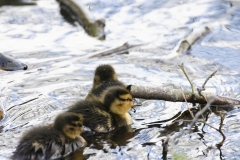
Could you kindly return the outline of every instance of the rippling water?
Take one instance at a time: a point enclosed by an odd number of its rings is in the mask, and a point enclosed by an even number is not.
[[[207,91],[234,98],[240,99],[240,49],[239,40],[240,30],[239,25],[240,5],[226,1],[208,0],[183,1],[175,0],[130,0],[113,1],[97,0],[81,1],[89,8],[95,19],[104,18],[106,22],[106,41],[100,41],[88,36],[81,27],[74,27],[64,21],[59,12],[59,6],[55,0],[38,0],[36,6],[1,6],[0,11],[0,22],[1,26],[0,33],[0,51],[7,56],[11,56],[29,65],[28,71],[0,72],[0,101],[6,116],[0,123],[3,129],[0,135],[0,159],[7,159],[13,152],[22,133],[34,126],[50,123],[57,114],[63,111],[70,105],[76,101],[84,98],[91,87],[94,70],[99,64],[111,64],[115,68],[120,80],[128,84],[156,86],[175,84],[189,90],[189,85],[178,65],[184,62],[186,69],[196,86],[201,86],[207,76],[211,74],[214,70],[218,69],[217,75],[207,83]],[[135,112],[131,111],[134,121],[132,127],[135,133],[118,139],[118,145],[113,148],[103,140],[100,148],[90,144],[84,151],[84,154],[89,155],[89,159],[162,159],[162,140],[169,136],[169,151],[167,156],[170,160],[177,153],[182,154],[192,159],[240,159],[239,146],[240,129],[239,116],[240,112],[237,106],[227,113],[224,123],[223,130],[227,138],[220,150],[214,146],[223,139],[218,132],[207,126],[199,125],[199,130],[193,133],[182,135],[181,138],[177,138],[181,130],[186,130],[186,124],[180,124],[171,130],[166,127],[170,122],[157,123],[153,125],[146,124],[168,119],[185,110],[185,103],[176,103],[157,100],[142,100],[142,106],[138,107]],[[169,58],[177,44],[194,30],[195,28],[209,26],[213,31],[198,40],[188,53]],[[127,55],[88,59],[84,58],[87,54],[122,45],[126,42],[137,43],[148,43],[145,46],[131,50]],[[208,123],[218,128],[220,117],[213,113],[208,116]]]

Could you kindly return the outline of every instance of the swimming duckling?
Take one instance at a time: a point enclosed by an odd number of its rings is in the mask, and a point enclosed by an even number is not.
[[[117,79],[117,75],[114,69],[111,65],[101,65],[96,68],[93,82],[93,86],[86,98],[88,100],[92,99],[99,100],[99,98],[105,90],[110,89],[108,88],[118,86],[127,87],[122,82]],[[103,102],[102,98],[100,101],[103,103]]]
[[[118,81],[116,72],[115,72],[114,68],[110,65],[101,65],[97,67],[95,71],[94,79],[93,84],[93,88],[95,88],[100,84],[104,82],[108,82],[112,81],[116,82]]]
[[[131,93],[126,88],[117,86],[119,87],[113,87],[107,90],[104,94],[103,104],[99,101],[93,99],[89,100],[85,100],[78,102],[69,108],[68,111],[71,112],[82,114],[84,119],[83,120],[83,125],[87,127],[96,132],[107,132],[114,128],[116,128],[132,124],[133,122],[132,118],[128,112],[131,108],[133,106],[132,97]]]
[[[82,123],[83,119],[81,115],[73,113],[68,112],[58,115],[56,118],[53,125],[37,127],[32,129],[24,134],[17,147],[12,157],[13,160],[43,160],[59,158],[63,157],[85,146],[87,142],[79,135],[82,131]]]

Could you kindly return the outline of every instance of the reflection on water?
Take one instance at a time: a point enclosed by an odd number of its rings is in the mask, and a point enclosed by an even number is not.
[[[239,12],[240,6],[233,5],[229,2],[211,0],[183,1],[174,0],[126,1],[102,1],[98,0],[82,1],[90,10],[96,18],[104,18],[106,22],[106,41],[100,41],[88,36],[81,27],[75,27],[65,22],[60,14],[58,5],[55,0],[38,0],[37,5],[27,6],[1,6],[0,11],[0,21],[1,25],[0,36],[0,52],[8,56],[12,56],[28,65],[28,71],[0,72],[0,101],[6,117],[0,123],[2,127],[0,135],[0,159],[9,159],[23,132],[31,127],[51,123],[56,115],[78,100],[84,99],[91,87],[94,70],[99,64],[111,64],[119,75],[119,79],[127,84],[156,86],[173,84],[180,85],[184,88],[189,89],[189,85],[178,65],[184,62],[187,71],[196,86],[201,86],[207,76],[211,74],[214,70],[218,69],[217,75],[206,84],[207,91],[239,99],[240,95],[239,38]],[[238,140],[240,135],[239,122],[239,110],[237,106],[229,110],[224,121],[223,130],[227,138],[223,146],[218,150],[215,145],[220,142],[222,138],[219,133],[210,127],[199,124],[198,130],[175,139],[182,131],[187,129],[187,123],[176,124],[171,128],[167,126],[173,122],[171,118],[186,110],[186,105],[182,103],[167,102],[158,100],[141,100],[142,106],[136,108],[136,112],[130,111],[134,121],[131,132],[120,132],[100,135],[86,135],[89,144],[83,152],[84,156],[90,159],[162,159],[162,140],[169,136],[169,151],[167,157],[171,158],[174,153],[181,153],[195,159],[240,159],[239,146]],[[167,58],[179,41],[187,36],[194,28],[207,25],[213,28],[211,33],[199,39],[187,54],[179,55],[171,59]],[[86,55],[93,52],[101,51],[121,45],[127,41],[146,43],[149,45],[130,50],[129,55],[86,59]],[[211,112],[208,117],[207,122],[215,127],[219,126],[219,116]]]

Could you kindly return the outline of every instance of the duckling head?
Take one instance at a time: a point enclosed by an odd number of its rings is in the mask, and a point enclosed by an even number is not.
[[[57,116],[54,122],[54,128],[64,133],[64,135],[68,137],[68,138],[75,139],[79,137],[82,131],[82,125],[83,117],[81,115],[74,113],[70,112],[66,112]]]
[[[126,115],[133,105],[132,96],[129,90],[123,87],[114,87],[110,89],[109,89],[106,94],[104,100],[104,104],[107,109],[112,113],[116,114],[122,117],[124,117]]]
[[[114,69],[111,65],[101,65],[97,67],[95,71],[94,82],[94,84],[92,85],[96,86],[105,81],[116,81],[118,80],[117,77],[116,73]]]

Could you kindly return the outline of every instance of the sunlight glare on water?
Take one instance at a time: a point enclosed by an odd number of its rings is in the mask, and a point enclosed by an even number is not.
[[[0,159],[9,159],[17,144],[23,132],[35,126],[51,123],[56,115],[78,100],[84,99],[91,87],[95,68],[101,64],[111,64],[115,69],[120,80],[127,84],[150,86],[172,85],[181,86],[186,89],[190,89],[189,84],[178,65],[184,62],[186,70],[196,86],[201,86],[207,77],[218,68],[217,74],[206,84],[206,90],[217,94],[240,99],[240,53],[239,36],[240,32],[239,23],[239,6],[228,1],[206,0],[186,0],[182,1],[176,0],[117,0],[113,1],[97,0],[87,0],[81,1],[89,10],[95,19],[103,18],[106,22],[106,41],[100,41],[87,35],[80,26],[76,27],[69,24],[63,19],[59,12],[59,4],[54,0],[37,0],[37,5],[29,6],[0,6],[0,22],[1,26],[0,35],[0,52],[4,54],[15,58],[27,64],[29,69],[25,71],[6,72],[0,71],[0,102],[6,116],[0,123],[2,128],[0,135]],[[240,125],[238,115],[240,113],[237,107],[227,113],[223,128],[227,139],[219,151],[214,145],[220,142],[222,137],[213,129],[207,126],[199,125],[199,130],[190,134],[186,134],[174,139],[187,126],[183,123],[169,131],[167,126],[172,121],[160,122],[171,118],[180,112],[186,110],[185,104],[155,100],[140,100],[143,104],[134,111],[130,111],[134,121],[132,127],[134,131],[133,136],[128,135],[117,141],[120,145],[113,147],[102,138],[100,147],[89,144],[83,153],[90,159],[162,159],[162,141],[168,134],[170,138],[168,157],[172,156],[174,152],[181,153],[193,159],[240,159],[239,148]],[[173,58],[169,58],[176,45],[196,28],[209,26],[212,31],[198,40],[187,53]],[[115,55],[99,58],[85,58],[88,54],[119,46],[126,42],[139,43],[146,43],[147,45],[130,50],[129,54],[119,56]],[[220,117],[212,113],[209,117],[208,122],[218,128]]]

